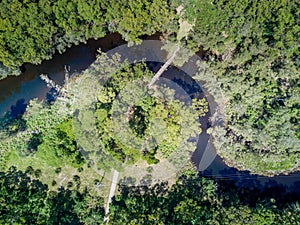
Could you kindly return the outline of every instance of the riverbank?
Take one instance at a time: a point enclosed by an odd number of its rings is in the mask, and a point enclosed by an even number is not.
[[[106,44],[111,44],[112,48],[124,42],[119,34],[112,38],[109,36],[103,39],[96,41],[91,40],[91,46],[87,45],[75,46],[65,53],[65,55],[58,55],[54,62],[55,63],[47,62],[40,67],[44,68],[39,70],[40,66],[33,66],[25,72],[27,75],[18,82],[13,82],[9,78],[7,83],[1,81],[0,84],[7,89],[13,89],[9,84],[18,84],[14,93],[5,96],[5,91],[3,91],[4,100],[1,104],[1,110],[5,111],[10,109],[15,104],[12,103],[21,99],[25,99],[24,104],[20,104],[23,108],[25,103],[30,99],[34,97],[38,97],[42,99],[46,97],[49,90],[44,83],[38,78],[39,73],[43,73],[47,74],[58,83],[62,83],[64,78],[64,69],[65,65],[69,65],[72,72],[79,72],[88,66],[95,58],[98,47],[105,46],[108,51],[109,47]],[[215,112],[217,107],[213,102],[213,98],[210,93],[214,94],[216,100],[221,99],[217,96],[222,96],[222,92],[216,93],[217,88],[207,87],[203,80],[208,78],[208,74],[204,75],[199,79],[203,84],[203,90],[207,90],[205,94],[210,104],[210,108],[212,112]],[[222,123],[222,113],[213,116],[215,121],[213,125]],[[224,161],[219,160],[216,165],[224,165]],[[190,67],[187,63],[186,68],[192,69],[196,67]],[[280,183],[284,185],[285,181],[281,179]],[[211,82],[217,87],[217,82]],[[47,73],[47,69],[48,67],[51,73]],[[231,169],[230,165],[224,168]],[[152,38],[157,39],[157,35]],[[16,76],[12,79],[18,79]],[[215,176],[219,176],[218,172]],[[202,152],[199,159],[201,161],[201,156]],[[295,174],[292,175],[294,179]],[[151,37],[147,38],[151,40]],[[295,176],[298,176],[297,172]],[[245,175],[246,180],[247,175]],[[17,109],[18,105],[16,105]]]

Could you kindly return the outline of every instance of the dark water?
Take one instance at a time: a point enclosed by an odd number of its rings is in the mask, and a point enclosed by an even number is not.
[[[70,73],[79,72],[87,68],[96,58],[97,49],[101,48],[103,52],[125,43],[119,34],[112,34],[98,40],[90,40],[85,44],[80,44],[69,49],[63,54],[54,55],[53,60],[45,61],[40,65],[24,64],[25,70],[20,77],[10,77],[0,81],[0,118],[5,112],[10,111],[15,115],[23,113],[29,100],[33,98],[45,99],[49,90],[44,83],[39,77],[40,74],[47,74],[52,79],[58,83],[63,83],[64,78],[65,66],[70,67]],[[278,194],[289,193],[296,193],[299,200],[300,198],[300,172],[292,173],[288,175],[281,175],[270,178],[262,176],[252,175],[247,171],[240,171],[225,165],[221,158],[217,156],[206,170],[199,172],[200,176],[212,177],[221,180],[232,182],[239,187],[246,187],[253,190],[269,190],[274,191]],[[200,86],[194,85],[193,87],[189,86],[194,81],[182,72],[178,70],[176,76],[170,74],[171,70],[163,75],[166,78],[178,83],[185,91],[192,95],[198,93],[200,97],[204,97]],[[209,138],[206,130],[209,126],[208,120],[209,112],[206,117],[202,119],[201,124],[203,132],[198,141],[198,148],[192,156],[192,160],[196,165],[201,160],[205,146]],[[145,39],[158,39],[158,35],[150,37],[145,37]],[[177,69],[173,68],[173,72]]]
[[[278,196],[291,195],[296,199],[300,200],[300,172],[295,172],[288,175],[280,175],[272,177],[261,176],[252,174],[248,171],[241,171],[231,167],[227,166],[219,156],[217,156],[212,162],[208,162],[209,166],[204,170],[199,167],[199,176],[212,177],[225,182],[234,184],[240,188],[245,188],[252,190],[260,191],[264,193],[268,192]],[[169,68],[163,75],[163,77],[171,80],[181,86],[191,98],[201,98],[205,97],[198,83],[191,78],[190,76],[182,71],[177,71],[173,68]],[[197,150],[192,154],[191,160],[196,166],[199,165],[204,154],[206,145],[209,139],[209,135],[205,131],[210,127],[209,118],[211,116],[210,111],[200,120],[202,132],[198,139]]]
[[[44,99],[49,91],[44,81],[40,80],[39,74],[46,74],[55,81],[60,84],[64,81],[65,67],[66,66],[70,68],[70,73],[79,72],[87,68],[96,58],[97,51],[100,47],[103,52],[121,44],[125,43],[119,34],[112,34],[98,40],[91,40],[87,41],[87,44],[81,44],[77,46],[74,46],[62,54],[57,54],[53,56],[53,59],[46,61],[39,65],[25,64],[24,67],[25,71],[21,75],[16,77],[12,76],[0,81],[0,118],[7,111],[11,110],[11,106],[18,106],[18,100],[27,103],[30,99],[35,98]]]

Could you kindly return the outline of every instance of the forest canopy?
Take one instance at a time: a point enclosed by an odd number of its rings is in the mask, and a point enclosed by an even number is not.
[[[6,67],[15,68],[25,63],[39,64],[43,60],[50,59],[57,50],[60,53],[64,52],[67,47],[84,42],[91,38],[97,39],[103,37],[110,32],[120,32],[126,41],[134,42],[138,41],[140,36],[145,35],[150,35],[162,31],[161,29],[172,21],[173,17],[172,9],[168,6],[167,1],[144,1],[146,0],[120,2],[120,1],[95,0],[91,1],[86,0],[82,1],[76,0],[69,1],[65,0],[57,0],[53,1],[45,0],[32,1],[10,0],[6,0],[0,2],[0,61]],[[8,71],[5,73],[1,73],[0,78],[12,73]]]
[[[1,0],[0,5],[0,79],[20,74],[26,63],[39,64],[57,54],[61,54],[72,46],[113,33],[119,33],[129,46],[135,45],[155,34],[162,42],[166,50],[171,52],[171,47],[180,46],[178,62],[194,54],[200,55],[202,69],[193,78],[203,86],[213,98],[216,104],[207,127],[217,153],[226,164],[251,173],[270,176],[300,171],[300,2],[296,0],[134,0],[121,1],[115,0]],[[7,112],[0,122],[0,224],[102,224],[105,214],[103,206],[109,192],[110,181],[106,179],[112,168],[122,171],[122,165],[131,166],[139,163],[147,166],[145,182],[152,179],[154,166],[183,149],[180,145],[185,141],[181,134],[191,134],[191,139],[201,132],[199,120],[208,112],[208,104],[205,99],[194,99],[190,105],[191,111],[179,100],[165,101],[159,96],[144,96],[134,104],[127,107],[133,96],[130,91],[142,92],[147,87],[134,82],[138,80],[148,83],[153,74],[145,63],[125,64],[111,76],[100,90],[95,81],[94,75],[104,75],[113,71],[119,62],[114,58],[110,61],[101,54],[93,65],[81,74],[76,74],[66,86],[58,86],[51,101],[31,100],[24,113],[17,115]],[[231,184],[218,179],[200,178],[192,172],[184,171],[169,183],[159,183],[153,186],[128,188],[121,185],[113,200],[109,215],[111,224],[299,224],[300,214],[296,196],[287,194],[281,198],[281,192],[273,194],[271,189],[263,191],[253,188],[238,188]],[[193,148],[185,144],[185,155],[175,155],[188,161]],[[158,141],[146,147],[140,147],[154,134]],[[174,95],[170,89],[164,88],[160,93]],[[126,101],[117,101],[122,94]],[[128,121],[128,127],[123,126],[122,121]],[[94,149],[103,150],[100,155]],[[128,134],[135,134],[133,140]]]
[[[122,2],[118,1],[72,1],[58,0],[50,3],[48,0],[28,1],[1,1],[0,14],[0,44],[1,48],[0,57],[1,77],[21,73],[17,68],[27,62],[38,64],[43,60],[50,59],[56,51],[62,53],[66,48],[92,38],[100,38],[111,32],[119,32],[129,44],[139,43],[144,36],[160,32],[162,39],[167,42],[179,42],[184,47],[196,52],[202,49],[202,61],[210,71],[209,76],[198,77],[212,93],[218,88],[223,96],[214,96],[225,118],[225,127],[217,127],[212,130],[218,154],[230,165],[256,173],[269,175],[298,170],[300,165],[299,152],[300,141],[299,76],[299,42],[300,38],[299,13],[299,1],[272,1],[266,0],[257,2],[236,0],[226,1],[219,0],[211,1],[206,0],[150,1],[143,0]],[[184,30],[180,24],[188,24],[189,28],[186,34],[181,34]],[[180,36],[186,38],[176,39]]]

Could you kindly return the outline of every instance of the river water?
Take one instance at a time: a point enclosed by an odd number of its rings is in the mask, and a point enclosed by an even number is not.
[[[119,34],[112,34],[98,40],[90,40],[85,44],[80,44],[69,49],[63,54],[57,54],[53,56],[53,59],[46,61],[39,65],[25,64],[23,73],[17,77],[9,77],[0,81],[0,116],[2,116],[8,111],[12,111],[16,114],[21,113],[26,109],[26,105],[30,99],[35,98],[44,99],[48,97],[49,89],[39,76],[41,74],[46,74],[57,83],[62,84],[64,80],[65,65],[70,69],[70,73],[79,72],[85,69],[96,59],[97,49],[101,48],[103,52],[125,43]],[[276,190],[277,194],[290,193],[295,193],[300,200],[300,172],[292,173],[288,175],[279,175],[272,178],[250,174],[248,171],[240,171],[225,164],[220,157],[217,156],[210,165],[203,171],[199,171],[200,176],[205,176],[232,182],[239,187],[247,187],[254,190]],[[202,123],[203,134],[200,138],[198,148],[192,157],[192,161],[197,164],[203,155],[203,150],[202,143],[208,140],[208,136],[205,132],[209,123]],[[145,37],[145,39],[158,39],[158,35],[150,37]]]

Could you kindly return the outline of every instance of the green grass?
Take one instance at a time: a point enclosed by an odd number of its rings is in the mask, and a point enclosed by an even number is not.
[[[39,178],[41,182],[48,185],[50,191],[52,190],[56,190],[61,186],[67,187],[68,183],[72,181],[73,186],[68,188],[76,188],[76,182],[74,182],[73,177],[76,175],[80,177],[80,183],[79,190],[83,190],[86,186],[87,187],[96,194],[105,198],[105,200],[108,195],[110,186],[111,174],[109,173],[105,173],[104,171],[94,167],[88,167],[86,162],[82,167],[83,171],[79,172],[78,168],[73,167],[69,165],[63,164],[63,160],[63,159],[49,155],[49,157],[53,157],[53,160],[46,159],[42,157],[38,153],[33,156],[24,157],[20,157],[16,152],[11,152],[6,159],[5,170],[14,165],[18,170],[25,171],[30,166],[35,170],[41,170],[41,174]],[[95,185],[95,180],[101,182],[101,187]],[[57,173],[56,169],[61,167],[61,171]],[[55,181],[56,185],[53,185],[53,181]],[[62,162],[60,165],[55,163]]]

